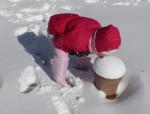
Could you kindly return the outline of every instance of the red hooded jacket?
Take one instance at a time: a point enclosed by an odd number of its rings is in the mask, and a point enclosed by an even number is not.
[[[53,40],[56,47],[66,52],[72,52],[70,51],[79,52],[85,52],[89,51],[88,47],[89,43],[89,39],[91,38],[93,34],[97,29],[101,28],[101,26],[99,22],[93,19],[85,17],[82,17],[76,14],[72,14],[67,13],[63,14],[58,14],[51,16],[48,25],[48,31],[49,33],[54,35],[54,40]]]

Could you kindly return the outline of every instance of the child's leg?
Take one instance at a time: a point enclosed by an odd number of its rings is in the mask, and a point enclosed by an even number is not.
[[[68,65],[69,60],[68,53],[65,52],[61,50],[56,48],[55,51],[56,51],[56,55],[53,59],[52,62],[52,69],[54,78],[56,82],[62,85],[66,85],[67,84],[66,81],[66,77],[67,73]]]
[[[89,69],[92,64],[93,64],[95,60],[98,56],[99,55],[91,54],[86,57],[77,57],[76,60],[76,68],[80,70],[85,70],[85,71]]]
[[[76,68],[79,70],[87,71],[90,67],[90,58],[88,57],[77,57],[76,60]]]

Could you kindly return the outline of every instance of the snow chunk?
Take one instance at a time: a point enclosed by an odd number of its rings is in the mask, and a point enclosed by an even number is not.
[[[24,92],[22,93],[28,92],[33,89],[37,84],[38,86],[39,81],[40,81],[37,75],[34,67],[33,66],[29,66],[27,67],[26,67],[24,71],[22,73],[20,79],[19,77],[20,88],[20,92]]]
[[[85,2],[91,4],[98,3],[100,1],[98,0],[82,0]]]
[[[28,28],[29,27],[21,27],[17,29],[16,29],[14,33],[15,36],[19,36],[27,32]]]
[[[65,100],[63,100],[58,96],[52,96],[51,98],[52,102],[54,105],[58,114],[71,114],[71,112],[68,105],[63,101]]]

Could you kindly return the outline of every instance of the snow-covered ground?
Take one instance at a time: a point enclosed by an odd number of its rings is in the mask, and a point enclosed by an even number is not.
[[[106,0],[1,0],[0,3],[0,114],[74,114],[100,114],[98,113],[107,114],[149,114],[150,112],[149,106],[150,104],[149,100],[150,92],[150,76],[149,78],[150,70],[150,60],[149,62],[150,55],[149,51],[150,47],[149,43],[150,41],[149,37],[150,23],[149,24],[150,16],[150,0],[112,0],[114,1]],[[91,82],[93,78],[92,76],[92,72],[87,72],[79,71],[73,68],[74,64],[73,59],[70,65],[70,71],[68,71],[68,75],[75,79],[75,87],[62,87],[51,80],[52,75],[50,63],[50,60],[53,54],[53,45],[47,38],[47,23],[50,16],[61,12],[67,12],[78,13],[81,15],[94,18],[100,21],[103,26],[113,23],[120,28],[122,39],[122,45],[120,50],[115,54],[123,60],[127,67],[127,76],[132,77],[127,88],[123,94],[114,102],[106,102],[102,99],[94,86]],[[44,61],[48,62],[44,65]]]

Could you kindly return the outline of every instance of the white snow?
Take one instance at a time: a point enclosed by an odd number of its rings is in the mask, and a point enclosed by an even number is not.
[[[140,0],[130,0],[132,1],[120,2],[122,1],[114,3],[111,5],[115,5],[118,6],[116,5],[121,6],[137,6],[141,3],[139,2],[143,2]]]
[[[39,35],[40,27],[39,25],[34,25],[36,26],[30,27],[30,31],[34,33],[38,36]]]
[[[27,32],[28,28],[26,25],[25,27],[21,27],[15,30],[14,33],[15,36],[19,36]]]
[[[9,0],[9,2],[16,3],[16,2],[20,2],[22,0]]]
[[[76,98],[78,102],[83,103],[85,102],[85,99],[81,97],[78,97]]]
[[[94,4],[99,2],[99,0],[82,0],[85,2],[90,4]]]
[[[18,18],[22,18],[23,16],[24,15],[20,13],[16,13],[16,17]]]
[[[57,113],[58,114],[72,114],[68,106],[64,101],[63,99],[62,99],[58,96],[52,96],[51,98],[52,102],[54,105],[56,109]]]
[[[20,12],[25,13],[29,13],[38,12],[39,10],[40,9],[32,8],[24,8],[20,10]]]
[[[119,97],[126,89],[127,88],[131,77],[128,76],[130,76],[129,73],[125,73],[127,74],[125,75],[124,76],[120,82],[117,89],[116,93],[118,96]]]
[[[40,8],[41,13],[42,12],[45,12],[49,10],[50,8],[50,4],[46,3],[41,7],[43,8]]]
[[[42,14],[40,15],[29,15],[27,18],[23,19],[27,22],[39,22],[43,20],[44,18]]]
[[[150,8],[149,6],[150,0],[116,0],[112,1],[106,0],[1,0],[0,3],[0,53],[1,51],[0,61],[0,113],[7,114],[13,113],[14,114],[26,114],[24,113],[33,114],[63,114],[61,113],[70,114],[100,114],[98,113],[108,114],[112,113],[117,114],[134,114],[132,113],[140,114],[144,112],[150,114],[149,104],[150,106],[149,98],[150,94],[149,87],[149,73],[150,64],[149,61],[150,55],[146,50],[150,49],[149,40],[149,22],[150,18],[149,13]],[[70,82],[74,87],[63,87],[56,83],[50,78],[52,74],[50,64],[42,65],[30,54],[18,49],[23,47],[24,42],[20,42],[23,34],[27,35],[29,31],[35,33],[35,40],[34,38],[28,41],[36,40],[36,38],[46,47],[44,53],[51,56],[50,52],[52,48],[51,44],[46,44],[49,42],[46,35],[48,19],[51,15],[63,12],[78,13],[83,16],[92,17],[100,21],[103,26],[109,23],[117,25],[121,31],[122,41],[121,49],[115,54],[118,56],[127,64],[127,71],[131,71],[133,74],[125,74],[127,77],[122,80],[118,87],[117,93],[119,94],[119,98],[112,103],[108,102],[102,102],[105,96],[104,92],[96,90],[91,80],[93,75],[91,71],[80,71],[73,68],[73,65],[70,66],[71,70],[67,74],[76,81]],[[93,63],[95,59],[93,58],[90,63]],[[40,37],[39,33],[42,33],[43,37]],[[132,80],[126,78],[131,76]],[[41,47],[38,45],[34,44],[34,46]],[[33,64],[39,64],[36,66]],[[144,50],[139,52],[139,50]],[[17,87],[19,85],[19,90]],[[139,7],[132,7],[137,6]]]
[[[130,6],[132,4],[129,2],[116,2],[118,3],[114,3],[111,5],[115,5],[126,6]]]
[[[52,87],[49,85],[42,84],[41,86],[40,84],[39,91],[36,93],[40,95],[46,94],[49,93],[47,94],[51,94],[52,90]]]
[[[98,91],[101,98],[106,98],[106,95],[104,91],[100,90]]]
[[[20,79],[19,77],[20,88],[20,92],[25,92],[32,88],[31,86],[34,85],[36,86],[39,82],[41,80],[39,80],[34,67],[33,66],[29,66],[25,68],[25,69],[22,73]]]
[[[11,15],[9,11],[4,10],[0,10],[0,16],[5,17],[10,17]]]
[[[50,9],[51,5],[51,4],[46,3],[44,4],[43,5],[41,8],[26,8],[20,9],[19,13],[20,12],[25,13],[33,13],[42,12],[46,12]]]
[[[61,8],[66,10],[71,11],[73,8],[73,6],[67,5],[65,6],[61,6]]]

